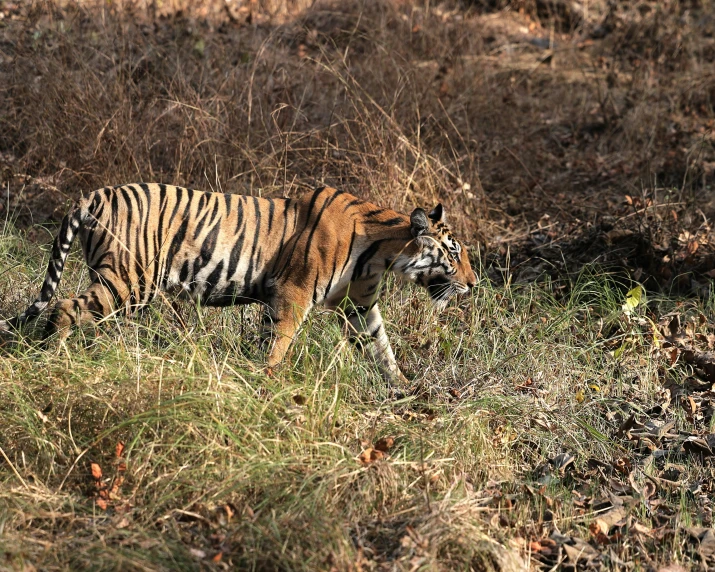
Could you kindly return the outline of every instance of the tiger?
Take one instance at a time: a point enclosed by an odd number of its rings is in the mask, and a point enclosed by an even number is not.
[[[367,352],[388,384],[406,384],[386,334],[377,300],[388,271],[426,289],[438,307],[443,308],[453,295],[467,293],[477,281],[464,246],[456,239],[446,221],[445,210],[439,203],[429,213],[416,207],[409,216],[379,206],[332,187],[321,187],[298,198],[263,198],[255,196],[209,192],[156,183],[139,183],[100,188],[79,201],[61,221],[39,296],[21,315],[0,322],[0,331],[13,332],[43,312],[56,292],[72,242],[79,233],[85,262],[90,269],[91,285],[78,296],[57,301],[49,317],[42,339],[55,335],[63,341],[73,327],[86,322],[98,322],[120,310],[131,312],[147,305],[163,291],[190,298],[206,307],[258,303],[264,307],[260,338],[266,343],[268,372],[280,365],[307,314],[318,304],[342,314],[349,342]]]

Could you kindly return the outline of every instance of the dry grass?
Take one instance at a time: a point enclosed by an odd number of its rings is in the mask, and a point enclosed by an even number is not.
[[[665,457],[683,465],[681,486],[656,492],[670,520],[649,505],[642,488],[666,469],[618,432],[624,416],[634,411],[640,420],[671,416],[681,431],[715,430],[704,400],[702,420],[689,419],[680,405],[664,411],[664,381],[682,383],[694,370],[655,352],[649,322],[677,308],[712,316],[714,299],[676,300],[654,295],[629,318],[621,308],[632,280],[578,266],[595,259],[659,275],[662,257],[700,248],[671,268],[672,283],[698,267],[698,293],[712,286],[699,277],[712,268],[711,232],[715,78],[712,3],[708,0],[612,5],[590,1],[588,13],[558,11],[565,3],[541,1],[283,3],[279,0],[241,3],[170,1],[109,3],[75,2],[0,3],[0,164],[7,222],[0,240],[0,309],[6,318],[31,301],[42,279],[49,233],[29,224],[57,220],[71,198],[105,184],[150,180],[229,192],[295,196],[316,182],[331,184],[401,211],[442,200],[460,234],[495,262],[472,297],[435,317],[422,295],[390,285],[385,303],[388,330],[402,365],[420,389],[416,396],[394,403],[374,371],[345,347],[333,318],[316,314],[305,329],[289,365],[273,380],[262,373],[253,310],[184,310],[184,329],[161,304],[139,317],[79,333],[55,351],[43,352],[28,339],[0,354],[0,566],[15,569],[380,569],[484,569],[495,540],[536,568],[532,550],[555,530],[594,542],[587,527],[615,481],[634,498],[628,521],[644,523],[664,535],[614,537],[602,569],[618,570],[618,557],[644,571],[672,561],[705,566],[683,527],[712,524],[713,465],[704,459]],[[362,466],[357,455],[387,435],[396,438],[388,459]],[[631,223],[649,258],[628,254],[612,233]],[[76,292],[87,276],[75,254],[60,288]],[[577,457],[567,472],[547,463],[561,452]],[[543,279],[539,285],[512,285],[524,268]],[[98,485],[117,488],[104,511]],[[617,472],[619,458],[634,464],[630,475]],[[100,481],[91,477],[91,462],[104,470]],[[570,562],[545,559],[549,568]],[[624,194],[639,200],[624,207]]]
[[[161,305],[132,320],[77,334],[64,346],[48,352],[23,343],[2,355],[0,393],[5,426],[0,443],[5,456],[0,515],[6,563],[20,570],[25,562],[41,568],[161,569],[218,567],[209,560],[217,555],[230,566],[255,569],[346,569],[356,567],[478,569],[479,541],[541,537],[555,521],[563,532],[585,530],[589,516],[575,518],[570,489],[584,486],[572,477],[552,480],[543,496],[530,497],[525,486],[542,478],[539,466],[560,452],[575,454],[581,471],[589,458],[610,464],[618,450],[608,436],[616,427],[603,415],[617,404],[636,399],[645,408],[656,401],[660,385],[656,364],[639,359],[647,345],[620,360],[609,359],[603,349],[638,333],[629,330],[604,340],[601,329],[623,323],[618,289],[608,279],[583,277],[568,300],[557,302],[547,288],[495,289],[484,281],[474,296],[435,321],[426,304],[405,304],[405,292],[389,287],[386,314],[400,357],[416,375],[422,393],[398,403],[390,400],[378,376],[345,346],[333,317],[316,314],[306,328],[290,364],[274,380],[263,375],[254,345],[257,316],[235,310],[207,311],[200,317],[186,306],[187,330],[173,323]],[[5,235],[4,259],[25,260],[30,276],[42,255],[11,235]],[[362,450],[388,435],[396,439],[389,458],[364,467],[357,458]],[[122,478],[105,511],[98,505],[96,483],[90,474],[90,463],[100,464],[108,488]],[[3,289],[33,290],[18,268],[3,272]],[[81,280],[81,260],[72,259],[63,290]],[[652,558],[684,557],[683,547],[670,543]],[[601,488],[594,481],[583,492],[598,495]],[[588,392],[584,404],[574,397],[578,389]],[[119,441],[127,446],[118,458],[114,452]],[[597,393],[588,387],[596,381],[601,387]]]

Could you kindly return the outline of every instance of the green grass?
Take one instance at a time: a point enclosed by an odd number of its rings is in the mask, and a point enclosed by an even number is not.
[[[591,269],[569,282],[502,288],[482,279],[472,295],[453,303],[439,316],[421,291],[389,281],[383,303],[388,332],[402,366],[414,379],[415,395],[395,402],[371,365],[345,345],[336,316],[315,311],[298,338],[291,359],[272,378],[265,375],[258,346],[257,308],[202,309],[180,304],[183,327],[164,301],[131,318],[114,317],[101,326],[74,333],[66,342],[41,351],[28,328],[27,337],[4,347],[0,356],[0,548],[8,568],[158,570],[237,568],[263,570],[369,569],[381,563],[398,570],[479,569],[479,548],[487,538],[513,548],[530,560],[522,542],[548,535],[549,526],[587,539],[592,511],[578,511],[572,489],[603,497],[602,484],[555,472],[546,480],[543,465],[560,452],[575,454],[576,475],[586,472],[589,458],[608,464],[633,451],[614,434],[619,424],[606,414],[627,406],[642,411],[658,402],[662,384],[646,331],[624,315],[621,306],[629,286]],[[35,297],[43,276],[47,249],[30,243],[8,225],[0,241],[0,301],[4,317],[21,310]],[[78,292],[88,276],[78,253],[70,256],[59,294]],[[99,463],[108,488],[118,476],[124,479],[105,511],[99,505],[90,463]],[[357,456],[382,437],[396,439],[387,459],[363,466]],[[650,553],[655,562],[688,557],[675,539]],[[673,502],[687,522],[698,520],[693,502],[677,491]],[[667,309],[675,302],[650,300],[638,312]],[[638,554],[638,549],[623,542],[621,554]],[[119,442],[126,446],[119,460],[114,453]],[[627,341],[619,360],[611,354]],[[641,485],[646,479],[642,471],[633,474]],[[694,479],[704,467],[691,467]]]

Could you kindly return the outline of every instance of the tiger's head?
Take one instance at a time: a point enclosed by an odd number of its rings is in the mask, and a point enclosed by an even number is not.
[[[453,235],[447,224],[443,206],[439,204],[428,214],[421,208],[414,209],[410,217],[411,231],[413,238],[409,264],[404,268],[407,278],[427,289],[434,302],[443,307],[453,295],[466,293],[476,285],[476,276],[471,267],[465,248]]]

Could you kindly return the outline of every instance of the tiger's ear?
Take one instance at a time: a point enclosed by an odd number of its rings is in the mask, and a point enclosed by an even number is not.
[[[434,208],[428,215],[431,220],[435,223],[439,223],[440,222],[446,224],[446,218],[443,207],[441,203],[438,203]]]
[[[420,208],[416,208],[410,215],[411,229],[412,236],[416,238],[426,233],[429,228],[429,222],[426,215],[424,210]]]

